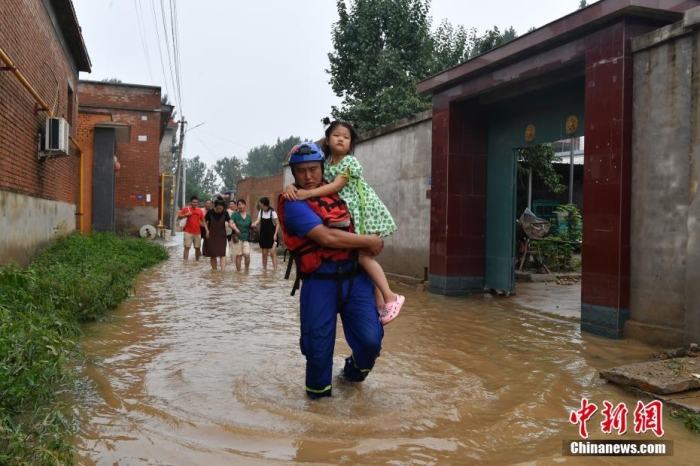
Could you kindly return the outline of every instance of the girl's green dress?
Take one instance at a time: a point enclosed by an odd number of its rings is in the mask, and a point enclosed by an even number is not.
[[[363,234],[377,234],[381,237],[387,237],[398,229],[388,209],[373,190],[364,180],[361,166],[356,158],[351,155],[347,155],[337,164],[326,163],[324,177],[326,182],[331,183],[341,173],[349,182],[337,193],[346,203],[354,224],[356,233]]]

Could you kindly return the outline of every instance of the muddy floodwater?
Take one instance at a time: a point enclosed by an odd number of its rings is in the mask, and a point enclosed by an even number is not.
[[[673,440],[673,456],[661,458],[601,457],[577,458],[562,455],[562,441],[579,439],[577,426],[568,421],[571,410],[580,409],[583,396],[600,407],[588,423],[591,439],[656,439],[654,433],[634,434],[632,413],[639,398],[599,379],[599,369],[646,360],[655,348],[629,341],[613,341],[581,333],[578,324],[533,312],[524,298],[489,297],[449,298],[398,286],[408,300],[399,318],[387,327],[382,352],[372,373],[363,384],[334,383],[333,397],[311,402],[303,393],[304,359],[299,350],[298,297],[290,297],[291,281],[283,280],[283,263],[276,274],[263,271],[259,252],[254,250],[250,272],[237,272],[230,264],[225,272],[212,272],[207,261],[182,263],[180,248],[174,248],[168,261],[142,275],[132,298],[116,309],[107,322],[85,326],[81,344],[87,357],[83,370],[88,381],[71,397],[77,428],[74,442],[78,449],[77,464],[217,465],[306,463],[321,464],[616,464],[696,464],[700,455],[700,439],[663,411],[664,440]],[[621,437],[600,432],[602,403],[606,400],[628,406],[628,432]],[[339,329],[333,370],[337,375],[349,350]]]

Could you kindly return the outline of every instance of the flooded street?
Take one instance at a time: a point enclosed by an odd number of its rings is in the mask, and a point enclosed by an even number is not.
[[[141,276],[133,298],[115,310],[109,322],[87,325],[81,343],[88,358],[84,370],[91,382],[73,397],[78,429],[74,442],[79,450],[78,464],[149,464],[202,465],[303,463],[332,464],[540,464],[693,464],[700,455],[700,438],[664,413],[665,440],[674,440],[674,456],[662,458],[562,457],[562,440],[578,440],[578,427],[568,421],[570,411],[579,408],[582,396],[602,407],[603,401],[625,402],[630,411],[628,432],[623,439],[655,439],[654,434],[634,435],[631,415],[638,398],[598,379],[598,369],[646,360],[655,349],[632,341],[612,341],[581,333],[577,323],[554,319],[524,309],[517,299],[492,297],[450,298],[400,287],[408,302],[398,319],[387,327],[382,353],[373,372],[362,385],[334,381],[333,397],[311,402],[304,394],[304,358],[299,351],[298,296],[290,297],[292,281],[283,280],[285,262],[275,274],[262,270],[259,250],[253,252],[250,272],[236,272],[231,263],[225,272],[211,271],[208,261],[182,263],[180,247],[170,249],[171,259]],[[333,372],[338,374],[349,351],[339,330]],[[601,434],[599,411],[587,424],[592,438],[617,439],[617,435]]]

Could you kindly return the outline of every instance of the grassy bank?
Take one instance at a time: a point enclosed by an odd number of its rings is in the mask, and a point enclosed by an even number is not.
[[[144,240],[118,237],[112,234],[98,233],[89,236],[74,235],[58,239],[52,246],[40,252],[29,267],[21,268],[12,265],[0,267],[0,464],[72,464],[72,449],[67,440],[68,429],[56,400],[56,391],[65,386],[70,375],[65,365],[66,359],[75,351],[80,322],[97,320],[129,296],[136,278],[141,271],[167,258],[167,251],[156,243]]]

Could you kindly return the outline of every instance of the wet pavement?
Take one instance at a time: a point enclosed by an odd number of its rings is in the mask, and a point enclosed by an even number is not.
[[[623,436],[601,433],[599,412],[587,423],[592,438],[636,440],[657,438],[651,433],[633,434],[631,413],[639,398],[597,377],[600,369],[646,360],[657,348],[626,340],[616,341],[581,333],[577,322],[537,311],[544,303],[538,292],[519,287],[516,297],[480,296],[455,299],[401,287],[408,300],[399,318],[387,327],[382,353],[373,372],[363,384],[334,384],[334,397],[310,402],[303,393],[304,359],[299,350],[298,298],[289,296],[292,282],[283,279],[283,266],[275,273],[262,270],[260,254],[256,249],[249,272],[211,271],[208,261],[183,263],[179,246],[168,261],[142,275],[133,297],[115,310],[108,322],[86,325],[81,343],[88,360],[82,369],[90,381],[72,397],[78,431],[74,440],[79,452],[77,464],[156,464],[193,465],[262,464],[466,464],[478,461],[484,464],[693,464],[700,455],[700,438],[663,413],[664,440],[674,441],[674,456],[660,458],[562,457],[562,441],[579,439],[577,426],[568,421],[571,410],[580,409],[583,396],[601,407],[604,400],[630,407],[629,432]],[[336,374],[349,351],[339,330],[334,361]],[[574,288],[554,289],[563,295],[575,293]]]

